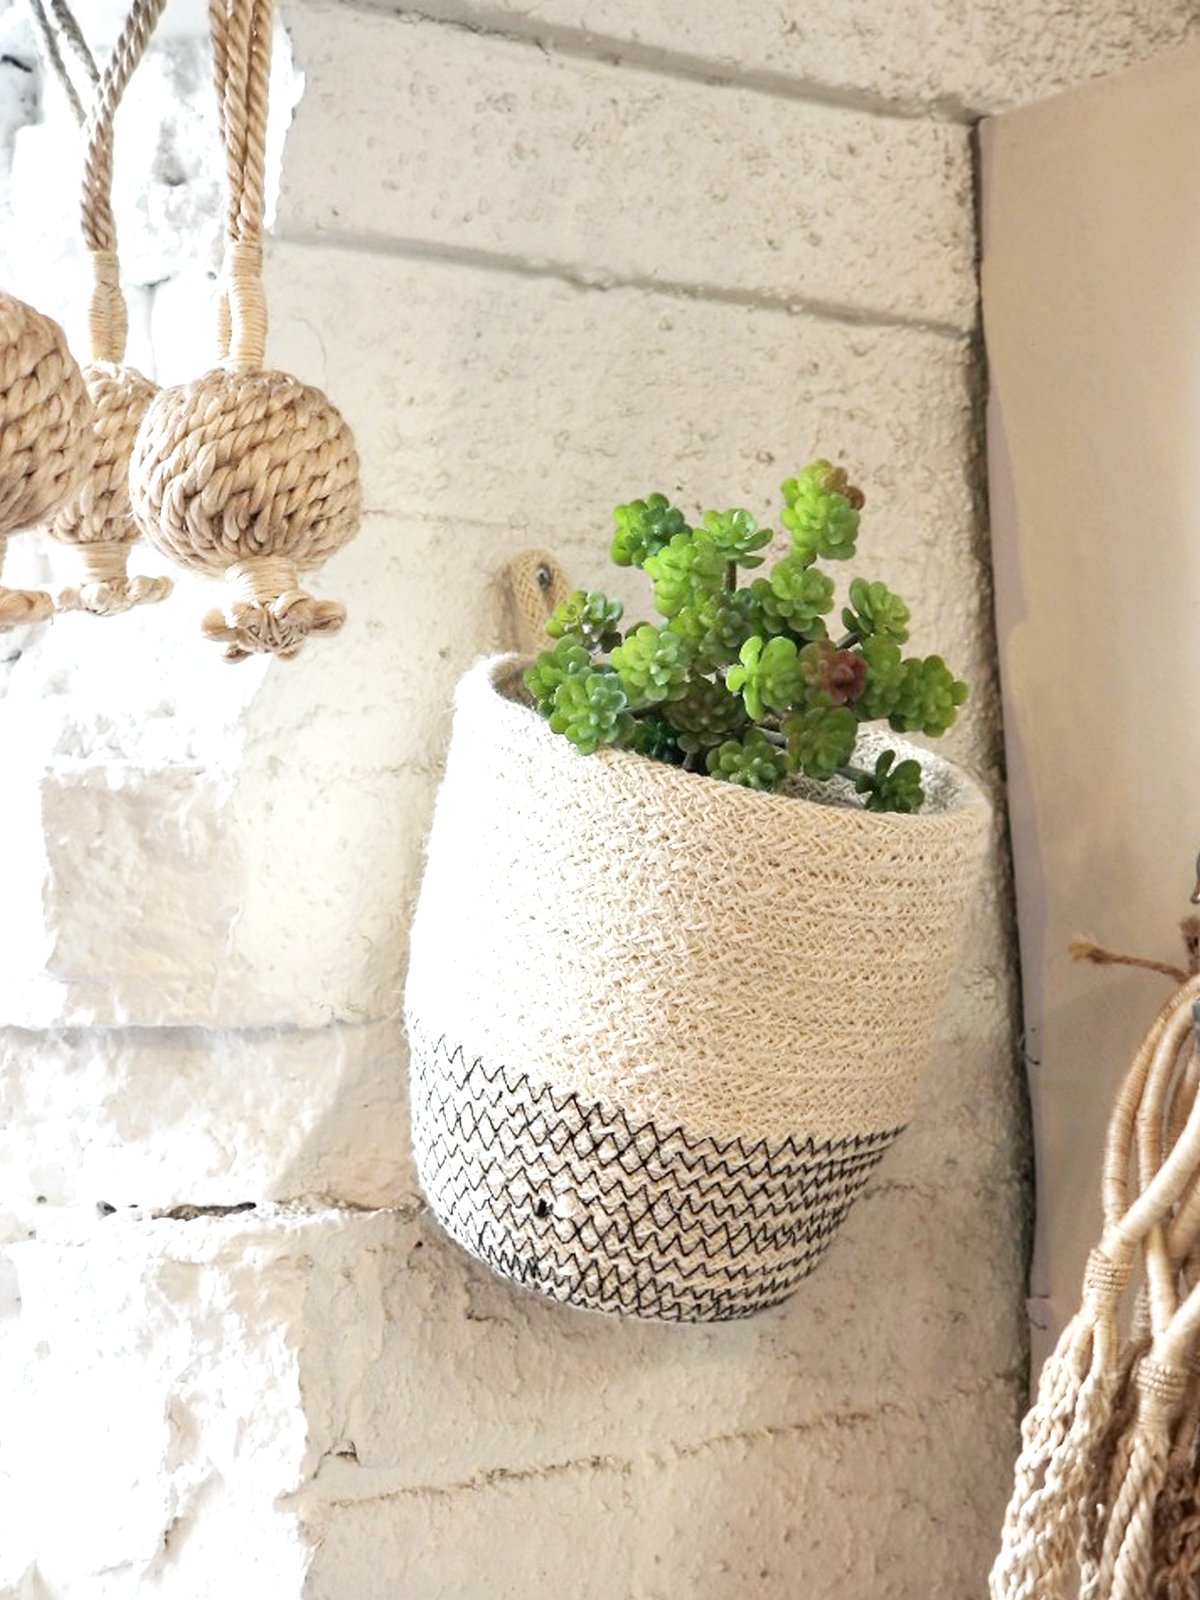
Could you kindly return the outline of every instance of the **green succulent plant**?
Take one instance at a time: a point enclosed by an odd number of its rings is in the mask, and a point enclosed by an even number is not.
[[[924,802],[920,764],[884,749],[868,771],[853,764],[859,728],[866,722],[886,722],[894,731],[941,735],[952,725],[969,691],[938,656],[903,656],[911,616],[907,604],[882,583],[853,578],[841,616],[844,636],[831,639],[827,619],[835,607],[835,581],[815,563],[854,558],[864,497],[840,467],[819,459],[783,483],[780,521],[791,537],[791,550],[766,568],[773,533],[742,508],[705,512],[693,523],[661,493],[617,506],[610,557],[619,566],[638,566],[650,579],[660,622],[638,622],[621,633],[622,604],[600,592],[577,591],[557,608],[546,629],[555,642],[529,666],[524,677],[539,712],[584,754],[610,745],[761,791],[776,792],[798,773],[812,780],[849,779],[869,811],[916,812]],[[741,572],[761,567],[764,573],[741,585]]]

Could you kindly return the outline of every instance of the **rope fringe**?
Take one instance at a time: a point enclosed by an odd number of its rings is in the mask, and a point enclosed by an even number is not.
[[[995,1600],[1193,1600],[1200,1565],[1200,1485],[1197,1478],[1197,1436],[1200,1429],[1200,1290],[1195,1286],[1200,1248],[1200,1117],[1196,1033],[1200,1011],[1200,921],[1190,916],[1181,925],[1187,968],[1112,951],[1090,940],[1073,940],[1070,955],[1102,965],[1124,964],[1174,977],[1178,984],[1133,1058],[1114,1105],[1103,1164],[1104,1234],[1084,1273],[1081,1306],[1042,1371],[1036,1400],[1025,1419],[1013,1490],[988,1591]],[[1120,1332],[1120,1308],[1136,1271],[1143,1275],[1126,1336]]]

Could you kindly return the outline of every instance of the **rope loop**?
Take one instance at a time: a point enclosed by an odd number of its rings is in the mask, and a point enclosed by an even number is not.
[[[42,0],[27,0],[43,56],[63,90],[85,136],[80,212],[81,231],[92,262],[94,282],[89,318],[89,336],[92,360],[121,362],[127,337],[128,315],[120,287],[116,225],[112,206],[113,132],[116,111],[165,6],[165,0],[134,0],[105,68],[101,73],[67,0],[50,0],[53,24]],[[84,70],[90,104],[86,106],[65,61],[60,41],[65,41]]]

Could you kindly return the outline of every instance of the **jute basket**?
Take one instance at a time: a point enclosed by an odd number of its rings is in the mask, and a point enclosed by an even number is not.
[[[421,1183],[440,1222],[463,1247],[515,1282],[584,1308],[674,1321],[739,1318],[783,1300],[816,1265],[873,1167],[906,1122],[954,965],[967,903],[988,830],[988,805],[970,778],[944,760],[919,750],[929,801],[921,816],[870,815],[853,804],[760,794],[621,751],[582,757],[531,708],[521,682],[521,658],[482,661],[462,681],[413,932],[405,1012],[412,1054],[414,1142]]]

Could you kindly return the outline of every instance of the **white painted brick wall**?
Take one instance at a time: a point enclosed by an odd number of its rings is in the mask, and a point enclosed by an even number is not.
[[[498,30],[571,53],[619,60],[631,66],[754,83],[771,94],[857,105],[911,117],[962,120],[1007,109],[1166,50],[1186,39],[1198,20],[1190,0],[1053,0],[925,0],[920,4],[846,4],[841,0],[818,0],[801,8],[758,0],[728,0],[713,5],[688,0],[459,0],[421,0],[411,9],[474,29]],[[393,0],[362,0],[385,12],[393,9]]]
[[[827,1264],[789,1305],[739,1326],[681,1329],[618,1324],[527,1298],[465,1260],[424,1216],[407,1151],[403,1042],[396,1021],[411,904],[456,674],[501,635],[499,575],[508,556],[534,542],[555,548],[581,580],[604,581],[608,508],[650,488],[768,511],[784,474],[822,451],[849,460],[869,491],[863,562],[915,602],[921,648],[942,648],[976,685],[952,751],[996,782],[997,718],[977,463],[974,248],[969,114],[1170,43],[1188,24],[1179,4],[890,8],[872,0],[791,21],[774,6],[429,0],[421,12],[291,0],[283,118],[303,76],[268,264],[273,359],[329,389],[360,436],[368,507],[361,536],[317,580],[351,606],[345,633],[287,665],[223,667],[194,628],[211,595],[188,578],[172,603],[105,625],[77,616],[0,640],[0,726],[6,857],[0,936],[0,1243],[25,1240],[0,1259],[0,1600],[209,1600],[501,1600],[729,1600],[980,1595],[1005,1489],[1023,1378],[1024,1171],[1005,869],[999,834],[918,1117],[858,1206]],[[125,138],[121,218],[136,295],[139,356],[170,381],[208,361],[213,181],[198,47],[182,4]],[[71,147],[60,109],[32,128],[30,76],[0,72],[0,259],[10,282],[72,320],[79,270],[70,217],[40,203]],[[61,573],[62,552],[15,540],[18,571]],[[250,1203],[256,1212],[155,1219],[156,1211]]]
[[[374,243],[420,241],[459,253],[480,251],[590,283],[658,282],[789,304],[799,301],[968,328],[975,315],[969,152],[963,126],[866,115],[738,88],[662,78],[497,40],[482,54],[472,34],[416,21],[358,13],[328,2],[298,11],[293,36],[313,81],[311,107],[293,133],[283,227]],[[364,154],[372,165],[370,185],[346,181]]]

